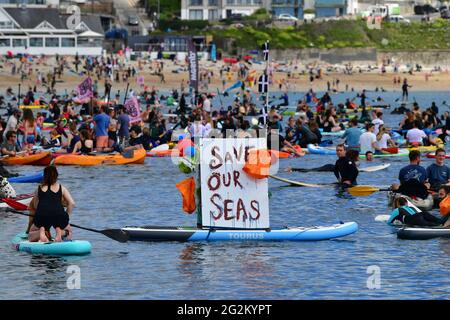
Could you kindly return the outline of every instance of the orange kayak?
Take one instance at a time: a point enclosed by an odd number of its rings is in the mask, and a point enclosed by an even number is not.
[[[2,163],[8,165],[28,165],[40,160],[46,157],[51,153],[49,152],[39,152],[41,153],[37,153],[29,155],[20,155],[13,157],[8,157],[1,159]]]
[[[112,155],[108,154],[104,155],[75,155],[71,154],[65,155],[61,155],[55,158],[54,163],[56,165],[74,165],[85,166],[108,165],[115,165],[138,164],[143,164],[145,160],[146,154],[146,149],[141,149],[139,150],[134,150],[134,155],[130,158],[125,157],[121,154],[116,154]]]

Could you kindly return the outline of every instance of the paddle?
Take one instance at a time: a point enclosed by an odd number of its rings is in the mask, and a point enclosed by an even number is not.
[[[100,233],[116,241],[123,243],[129,241],[129,234],[121,229],[113,229],[97,230],[80,226],[70,223],[71,226],[81,229],[93,232]],[[34,215],[27,214],[16,210],[25,210],[29,207],[21,203],[11,199],[1,199],[6,203],[14,209],[7,209],[7,211],[17,214],[26,216],[33,217]]]
[[[357,186],[349,188],[346,190],[353,196],[368,196],[376,192],[383,191],[391,191],[391,189],[380,189],[372,186],[368,186],[360,185],[362,186]]]

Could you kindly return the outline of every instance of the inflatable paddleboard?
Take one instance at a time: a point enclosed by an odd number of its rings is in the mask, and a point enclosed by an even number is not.
[[[67,241],[59,242],[50,242],[46,243],[38,242],[29,242],[27,234],[23,232],[16,235],[12,240],[12,245],[15,250],[35,254],[40,254],[55,255],[59,256],[64,255],[85,255],[90,253],[92,248],[90,242],[82,240]]]
[[[356,232],[358,230],[358,226],[356,222],[349,222],[330,226],[295,227],[276,230],[217,230],[201,229],[194,227],[167,227],[151,226],[135,227],[129,226],[121,229],[130,235],[130,241],[179,241],[183,242],[190,241],[313,241],[326,240],[346,236]]]
[[[41,171],[34,174],[27,175],[15,177],[12,177],[8,178],[8,182],[13,183],[37,183],[42,181],[43,177],[43,171]]]

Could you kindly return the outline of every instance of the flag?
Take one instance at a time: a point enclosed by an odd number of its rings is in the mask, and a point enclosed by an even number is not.
[[[80,101],[93,97],[92,84],[92,80],[89,76],[88,78],[84,80],[81,84],[79,84],[76,91],[77,91],[77,97]]]
[[[267,74],[264,74],[260,76],[258,82],[258,92],[261,93],[268,93],[269,80]]]
[[[191,38],[188,42],[188,50],[189,72],[189,81],[190,87],[194,89],[196,91],[198,91],[198,58],[196,49],[192,39]]]
[[[269,61],[269,42],[267,41],[263,44],[262,49],[264,57],[264,61]]]
[[[141,121],[141,112],[139,103],[136,97],[132,96],[130,99],[126,100],[124,106],[127,111],[128,114],[130,119],[130,123],[138,122]]]

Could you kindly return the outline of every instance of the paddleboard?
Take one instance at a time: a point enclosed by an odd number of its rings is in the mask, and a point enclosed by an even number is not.
[[[446,238],[450,238],[450,227],[445,228],[441,227],[403,227],[397,231],[397,236],[399,239],[412,240],[426,240],[441,237]]]
[[[138,227],[128,226],[121,229],[125,232],[129,234],[129,241],[180,241],[184,242],[189,241],[313,241],[326,240],[350,235],[358,230],[358,224],[354,221],[345,223],[328,226],[296,227],[288,227],[283,229],[273,230],[251,230],[235,229],[217,230],[201,229],[194,227],[170,227],[148,226]]]
[[[359,168],[359,171],[362,172],[374,172],[386,169],[387,168],[391,165],[389,164],[382,164],[382,165],[367,167],[363,168]]]
[[[12,246],[14,250],[36,254],[43,254],[60,256],[75,255],[85,255],[90,253],[92,248],[90,242],[82,240],[67,241],[59,242],[50,242],[46,243],[38,242],[32,242],[28,241],[27,233],[23,232],[16,235],[12,240]]]
[[[305,187],[325,187],[325,185],[316,184],[300,182],[287,179],[272,175],[270,175],[271,178],[287,183],[291,185]]]
[[[8,178],[8,182],[13,183],[37,183],[42,181],[43,177],[43,171],[41,171],[34,174]]]

